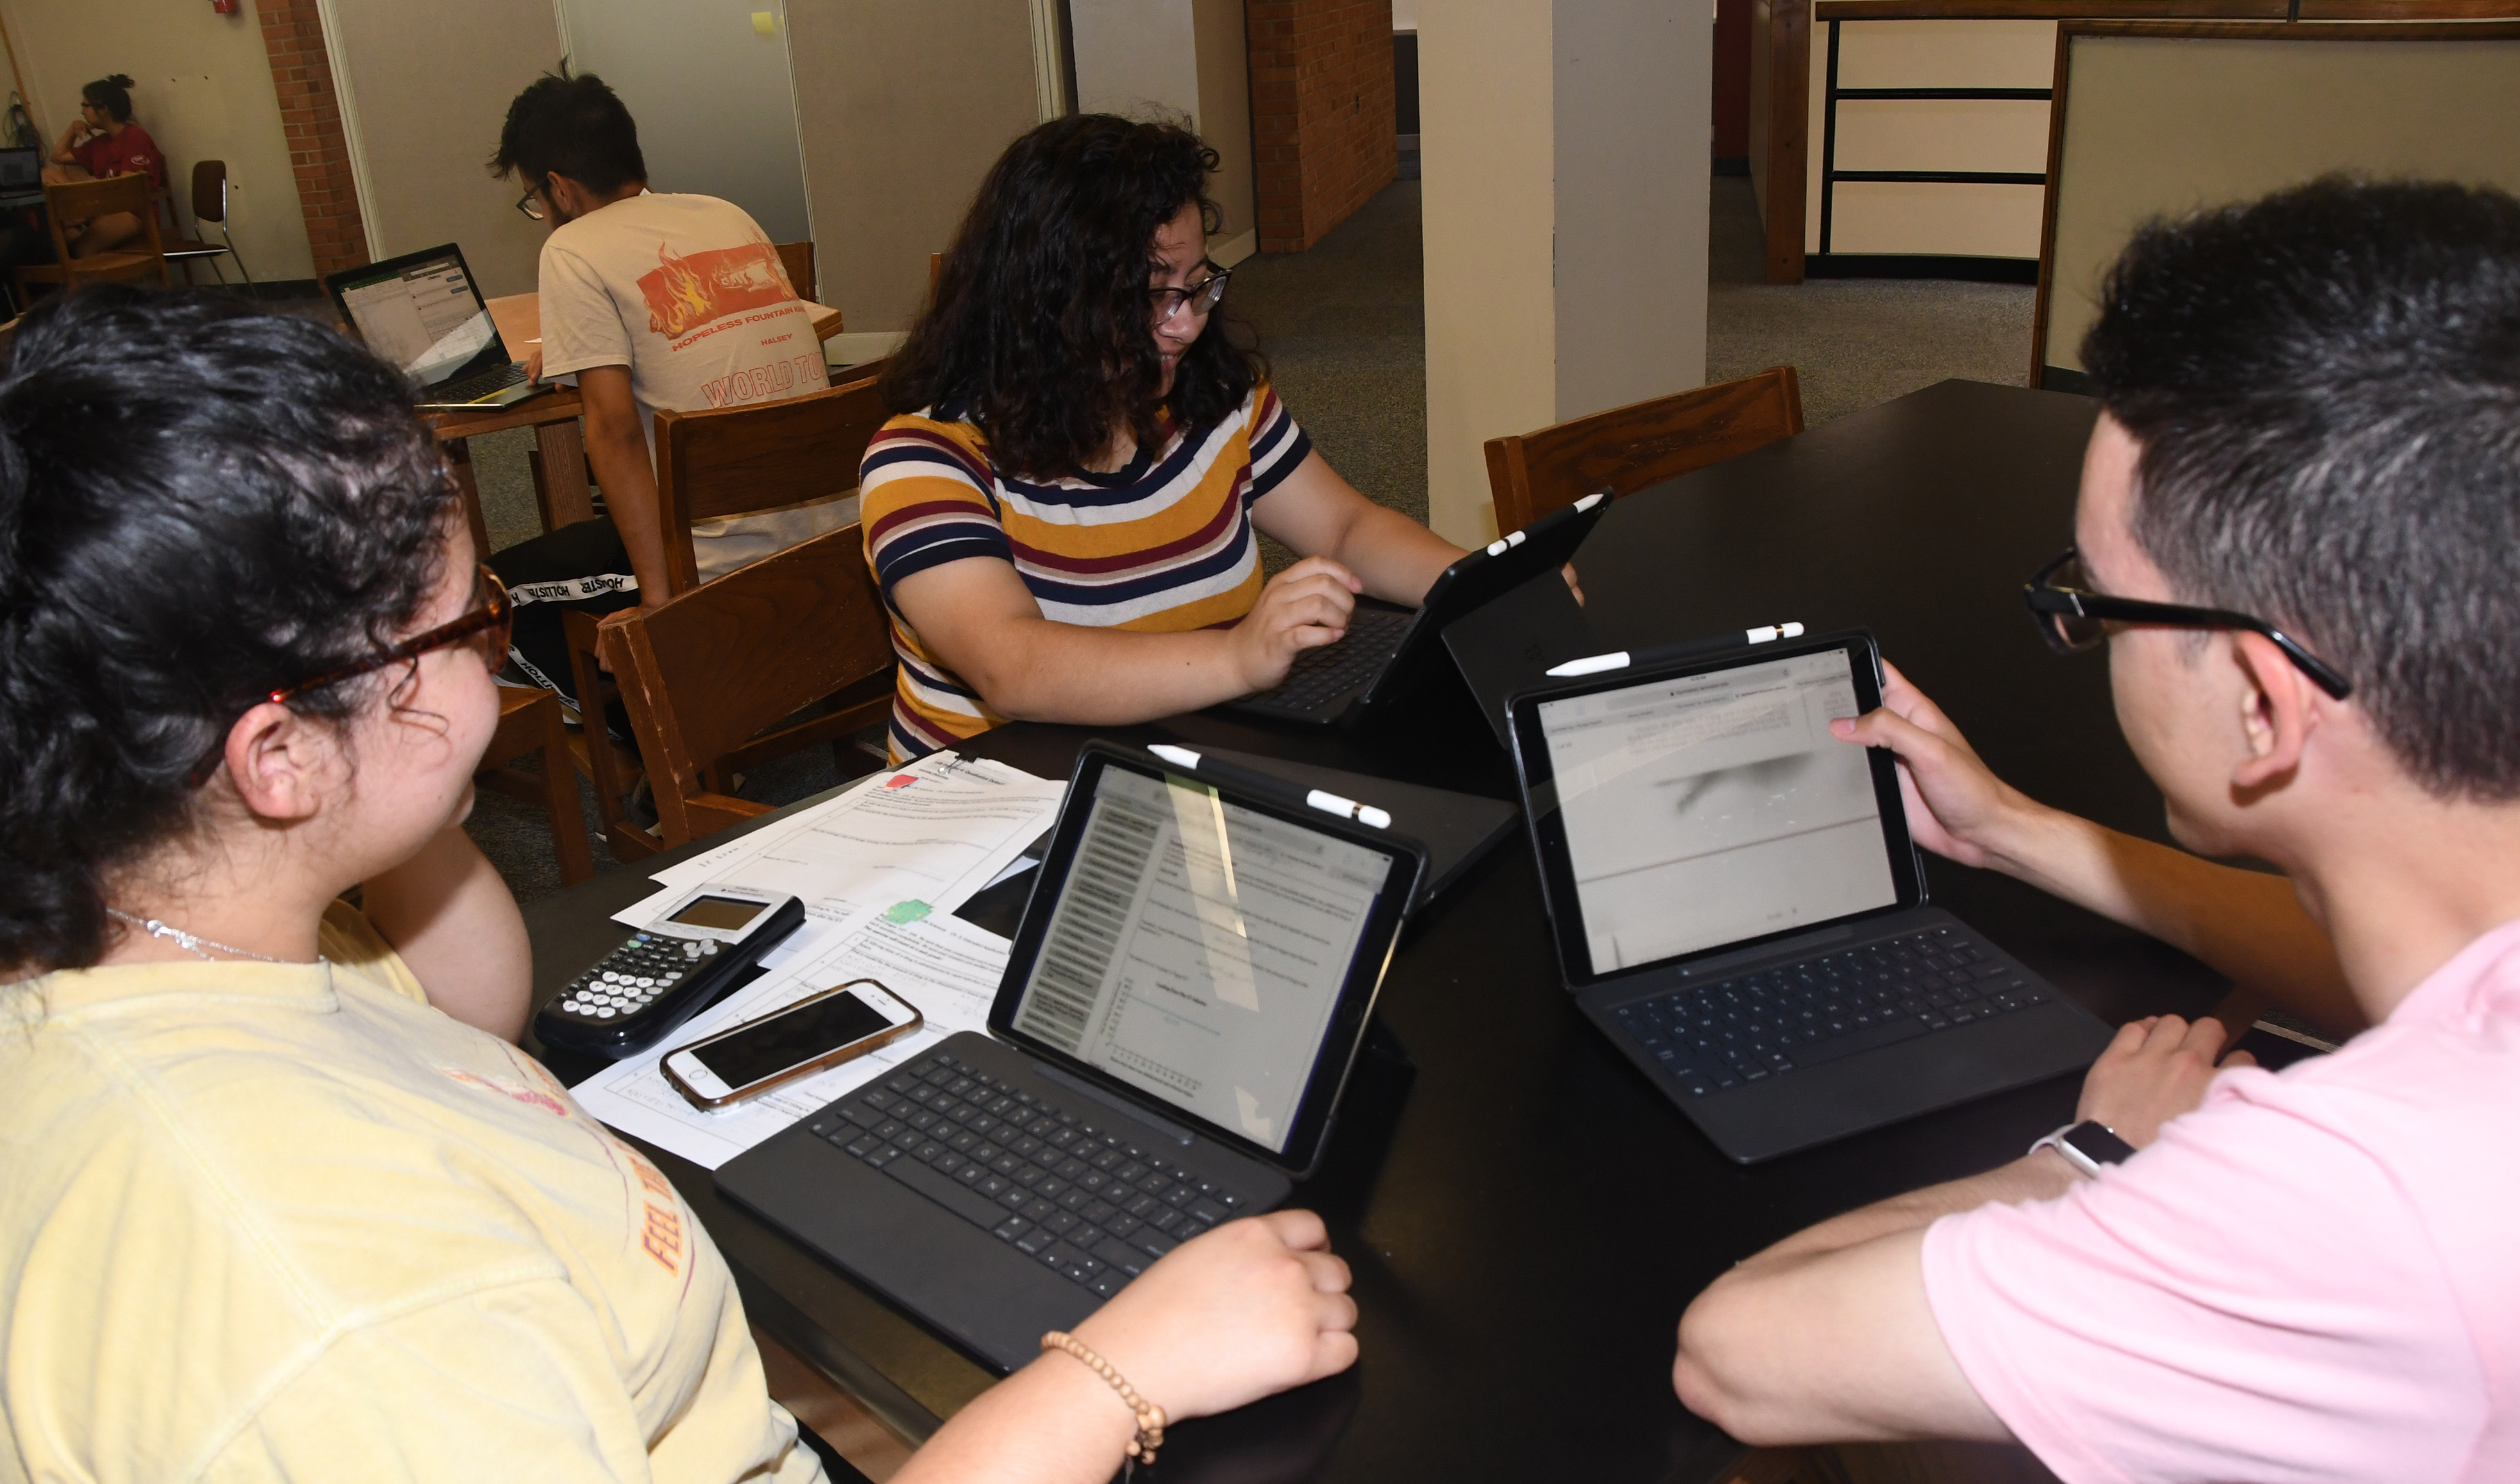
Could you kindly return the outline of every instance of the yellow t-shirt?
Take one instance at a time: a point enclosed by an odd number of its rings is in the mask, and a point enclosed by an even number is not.
[[[0,994],[0,1480],[819,1480],[821,1467],[772,1401],[724,1261],[665,1179],[575,1105],[553,1077],[519,1050],[430,1010],[409,969],[354,910],[336,905],[321,935],[329,966],[189,963],[64,971]]]

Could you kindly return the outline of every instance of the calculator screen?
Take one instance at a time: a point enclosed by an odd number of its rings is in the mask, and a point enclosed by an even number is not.
[[[702,895],[666,920],[677,924],[729,931],[740,930],[766,910],[769,904],[714,895]]]

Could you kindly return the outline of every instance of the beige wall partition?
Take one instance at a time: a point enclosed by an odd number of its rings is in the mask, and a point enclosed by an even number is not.
[[[984,174],[1010,142],[1040,119],[1043,103],[1035,67],[1033,21],[1028,8],[996,0],[928,0],[913,7],[882,0],[790,0],[788,13],[801,142],[824,301],[841,310],[850,335],[832,348],[843,364],[881,354],[912,322],[927,297],[929,254],[944,249]]]
[[[520,188],[486,172],[508,106],[520,89],[561,62],[562,46],[553,5],[513,0],[322,0],[322,14],[371,250],[379,260],[453,241],[460,246],[485,296],[533,292],[544,228],[513,208]]]
[[[1488,438],[1530,431],[1570,418],[1692,387],[1703,382],[1712,30],[1709,11],[1653,0],[1450,0],[1418,9],[1430,524],[1458,544],[1485,544],[1497,533],[1481,445]]]
[[[2080,367],[2078,344],[2095,315],[2102,277],[2137,226],[2148,218],[2246,200],[2333,171],[2488,183],[2520,192],[2520,25],[2503,22],[2421,24],[2203,24],[2067,22],[2059,43],[2049,218],[2032,357],[2034,384],[2070,385]]]
[[[1423,8],[1418,17],[1429,503],[1430,523],[1437,532],[1462,545],[1485,544],[1495,535],[1482,446],[1486,438],[1527,431],[1556,422],[1552,98],[1554,69],[1534,64],[1552,54],[1551,7],[1517,0],[1447,0]]]
[[[189,180],[195,161],[212,157],[227,161],[232,188],[230,228],[246,267],[260,282],[304,280],[314,275],[307,236],[261,29],[249,4],[238,16],[219,16],[202,0],[121,0],[108,21],[86,0],[4,0],[0,13],[48,153],[76,116],[83,83],[118,72],[133,76],[134,116],[165,153],[176,210],[189,231]]]
[[[1209,187],[1223,213],[1224,223],[1211,246],[1211,257],[1230,267],[1257,249],[1255,180],[1246,32],[1242,0],[1193,0],[1197,43],[1198,131],[1219,154],[1220,165]]]

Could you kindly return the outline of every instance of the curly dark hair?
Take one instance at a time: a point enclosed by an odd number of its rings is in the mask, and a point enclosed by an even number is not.
[[[1219,163],[1217,153],[1178,124],[1083,113],[1044,123],[1017,139],[992,167],[947,251],[936,297],[894,357],[881,390],[896,413],[928,409],[976,424],[988,437],[992,462],[1006,472],[1052,477],[1080,472],[1108,447],[1113,428],[1126,426],[1144,450],[1158,447],[1167,406],[1177,428],[1211,428],[1238,408],[1267,369],[1250,329],[1218,313],[1177,364],[1172,391],[1166,398],[1152,327],[1148,255],[1158,229],[1193,202],[1208,233],[1223,223],[1204,182]]]
[[[2431,182],[2362,182],[2334,175],[2252,202],[2144,225],[2116,263],[2081,353],[2104,408],[2140,445],[2132,530],[2182,601],[2253,612],[2290,631],[2353,681],[2357,703],[2409,775],[2438,796],[2497,801],[2520,798],[2520,200],[2496,189]]]
[[[102,286],[53,299],[26,316],[0,382],[0,979],[96,963],[108,939],[105,892],[112,877],[195,826],[199,795],[186,777],[243,713],[272,690],[351,663],[411,625],[440,578],[457,499],[444,459],[415,416],[404,378],[344,336],[308,320],[265,314],[226,296]],[[291,701],[300,713],[340,720],[393,683],[370,676]]]

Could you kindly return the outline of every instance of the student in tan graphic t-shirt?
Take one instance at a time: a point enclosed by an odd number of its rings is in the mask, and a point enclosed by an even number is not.
[[[541,377],[575,374],[587,411],[588,454],[646,607],[663,603],[668,588],[652,461],[652,415],[735,407],[821,390],[830,383],[810,312],[797,297],[767,236],[740,206],[706,196],[651,194],[633,119],[600,77],[545,75],[519,95],[510,109],[493,167],[527,186],[521,208],[554,226],[540,258]],[[855,518],[855,497],[839,495],[778,511],[705,523],[693,533],[701,580],[733,570]]]

